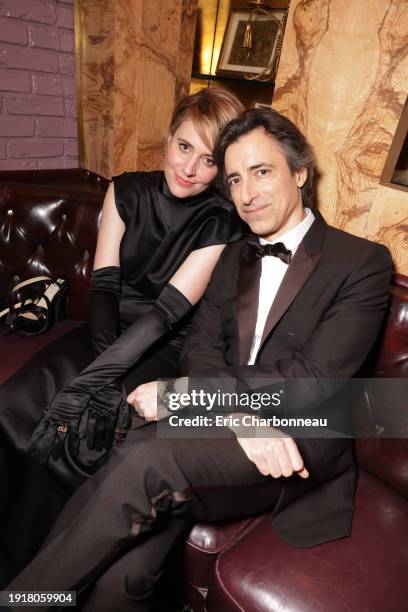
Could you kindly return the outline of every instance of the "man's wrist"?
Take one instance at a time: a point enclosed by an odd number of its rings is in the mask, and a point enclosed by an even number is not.
[[[158,409],[158,420],[166,418],[172,414],[172,412],[169,408],[170,401],[174,395],[180,395],[188,391],[188,377],[184,377],[182,378],[162,380],[158,381],[157,395],[158,399],[157,405]]]

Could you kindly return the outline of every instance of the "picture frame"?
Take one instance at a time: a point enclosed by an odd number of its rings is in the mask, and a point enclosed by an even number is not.
[[[251,15],[251,10],[232,9],[229,16],[221,48],[216,70],[216,75],[240,78],[245,78],[249,75],[261,75],[268,79],[273,78],[282,45],[283,34],[287,15],[287,9],[273,9],[266,15],[254,15],[251,20],[252,36],[252,49],[247,49],[242,46],[245,34],[245,30]]]
[[[272,108],[271,104],[268,104],[259,102],[255,102],[254,104],[254,108],[261,109],[270,109]]]

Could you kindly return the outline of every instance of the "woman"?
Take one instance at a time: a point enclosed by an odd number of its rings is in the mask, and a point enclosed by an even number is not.
[[[84,329],[75,330],[36,356],[34,366],[28,364],[3,386],[1,393],[1,425],[3,513],[1,517],[2,542],[9,570],[1,580],[5,583],[28,561],[40,544],[57,512],[73,490],[105,461],[107,451],[129,426],[129,408],[121,389],[122,380],[128,394],[144,382],[178,375],[178,358],[191,316],[191,309],[200,299],[225,244],[241,237],[242,227],[230,203],[211,187],[217,171],[211,156],[217,133],[243,109],[238,100],[227,91],[215,88],[203,90],[182,100],[174,112],[167,141],[164,172],[128,173],[114,178],[104,202],[94,265],[90,323],[93,353],[101,355],[66,387],[71,380],[93,357],[84,340]],[[36,424],[29,450],[58,475],[57,480],[26,453],[28,441]],[[10,465],[18,477],[10,482]],[[53,400],[39,424],[42,411]]]

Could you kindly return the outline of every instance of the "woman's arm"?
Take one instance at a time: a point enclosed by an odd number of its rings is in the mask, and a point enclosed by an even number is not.
[[[125,230],[125,225],[120,217],[116,207],[113,182],[108,189],[104,200],[98,237],[91,286],[90,313],[90,323],[92,346],[95,358],[115,342],[119,335],[120,326],[119,299],[121,292],[121,274],[119,264],[119,253],[120,243]]]
[[[202,296],[208,284],[215,266],[226,244],[205,247],[194,251],[190,254],[172,277],[169,282],[181,292],[192,305],[196,304]]]
[[[43,462],[48,460],[51,453],[55,459],[60,455],[67,435],[72,454],[76,455],[79,450],[79,422],[91,399],[102,389],[113,383],[141,358],[147,349],[174,326],[190,309],[193,303],[197,302],[204,291],[223,246],[211,246],[192,253],[186,260],[171,279],[175,284],[167,283],[161,292],[152,309],[136,321],[108,348],[101,354],[67,387],[58,394],[32,436],[30,447],[31,452],[40,457]],[[112,434],[112,424],[114,420],[111,413],[101,413],[98,409],[98,428],[106,444],[106,448],[110,448],[112,436],[104,433],[106,429]],[[90,439],[93,448],[93,435],[91,431]]]
[[[115,201],[114,188],[114,184],[111,183],[106,193],[102,209],[101,219],[98,236],[94,264],[94,270],[104,267],[111,266],[119,266],[119,249],[121,240],[125,230],[125,225],[118,213]]]
[[[207,286],[215,266],[225,246],[226,245],[217,245],[207,247],[194,251],[190,254],[170,280],[170,283],[178,289],[189,301],[192,305],[198,302],[202,296]],[[138,386],[128,395],[127,399],[128,403],[132,404],[139,415],[149,421],[153,421],[157,420],[157,381],[152,381]]]

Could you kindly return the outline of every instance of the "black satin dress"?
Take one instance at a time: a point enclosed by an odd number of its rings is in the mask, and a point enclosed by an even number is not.
[[[4,587],[24,567],[37,551],[60,510],[72,492],[84,480],[72,471],[65,457],[63,470],[52,465],[42,466],[26,452],[28,442],[46,407],[60,389],[67,384],[93,359],[88,325],[84,324],[59,338],[43,349],[0,387],[0,589]],[[114,178],[115,198],[118,211],[126,227],[120,246],[120,261],[122,281],[122,293],[120,301],[120,317],[123,331],[151,308],[161,291],[179,267],[192,251],[208,246],[232,242],[242,237],[244,228],[231,203],[215,190],[211,189],[188,199],[175,198],[169,191],[162,171],[147,173],[126,173]],[[129,393],[139,384],[160,378],[176,377],[179,373],[179,356],[193,313],[189,313],[175,329],[153,345],[126,375],[123,382]]]

